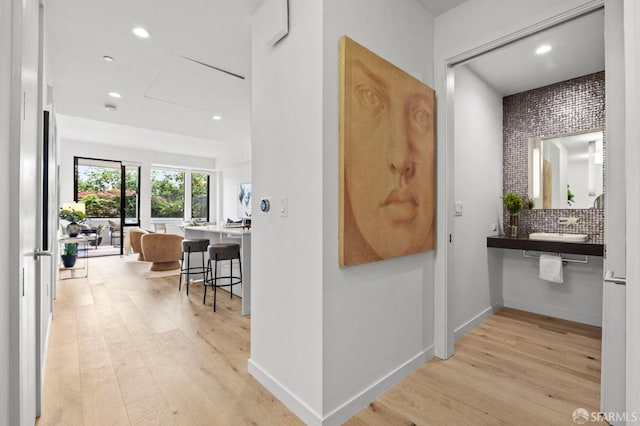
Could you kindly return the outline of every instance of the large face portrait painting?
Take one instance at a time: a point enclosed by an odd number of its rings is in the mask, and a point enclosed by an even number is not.
[[[434,125],[435,91],[426,85],[352,40],[344,36],[340,40],[340,205],[339,256],[340,266],[349,266],[433,250],[434,244],[435,189],[434,184]]]

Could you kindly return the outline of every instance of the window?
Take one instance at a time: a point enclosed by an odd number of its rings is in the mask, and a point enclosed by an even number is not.
[[[76,167],[75,178],[76,196],[76,200],[85,204],[87,218],[120,218],[121,162],[87,159],[75,157]]]
[[[139,226],[139,208],[140,166],[129,165],[123,166],[120,161],[105,160],[75,157],[75,184],[76,201],[85,203],[87,218],[117,219],[119,221],[120,216],[122,179],[124,170],[124,203],[125,224]]]
[[[151,169],[151,218],[167,218],[184,219],[185,192],[184,190],[185,176],[185,172],[181,171],[165,169]]]
[[[193,220],[208,222],[209,220],[209,186],[210,180],[208,174],[198,173],[191,173],[191,216]]]
[[[125,224],[139,226],[140,222],[139,216],[140,210],[140,201],[139,203],[140,196],[139,192],[140,182],[140,166],[124,165],[125,173]]]

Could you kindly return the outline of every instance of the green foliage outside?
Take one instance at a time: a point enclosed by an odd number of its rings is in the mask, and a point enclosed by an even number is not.
[[[192,195],[191,199],[192,207],[192,219],[198,219],[206,221],[208,218],[207,210],[208,188],[208,174],[191,173],[192,191]]]
[[[91,166],[79,166],[77,180],[78,192],[77,197],[79,202],[85,203],[87,217],[92,218],[118,218],[120,215],[120,186],[121,174],[120,169]],[[125,217],[129,218],[133,218],[137,217],[137,194],[138,178],[137,169],[131,170],[127,170],[125,177]]]
[[[151,218],[184,218],[184,183],[185,173],[181,171],[166,170],[158,169],[151,169]]]
[[[87,218],[118,218],[120,214],[120,169],[92,166],[79,166],[77,182],[78,188],[78,201],[85,203]],[[185,173],[180,171],[157,169],[151,169],[151,218],[184,218],[184,199]],[[207,202],[209,191],[207,174],[191,173],[192,192],[191,196],[192,210],[192,218],[207,220]],[[137,218],[138,168],[133,169],[127,169],[125,175],[125,218]]]

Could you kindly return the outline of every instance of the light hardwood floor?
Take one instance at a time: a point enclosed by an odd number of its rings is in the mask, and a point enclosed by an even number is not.
[[[463,337],[455,344],[455,355],[447,361],[435,360],[428,362],[349,421],[347,426],[372,425],[573,425],[572,412],[581,406],[591,412],[599,411],[601,329],[599,328],[511,309],[504,308]]]
[[[177,276],[156,277],[144,272],[145,266],[130,257],[91,258],[89,279],[60,281],[51,332],[44,392],[43,414],[37,425],[174,425],[278,425],[301,424],[300,420],[246,373],[249,354],[250,319],[240,316],[240,298],[219,297],[216,315],[211,310],[212,297],[203,306],[201,285],[192,285],[189,296],[177,290]],[[450,361],[430,361],[346,423],[352,426],[362,425],[539,424],[572,424],[571,414],[578,406],[596,412],[599,398],[600,354],[600,329],[508,309],[504,309],[457,342],[455,355]]]

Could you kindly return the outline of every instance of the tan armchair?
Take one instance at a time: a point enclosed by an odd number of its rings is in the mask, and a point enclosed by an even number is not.
[[[137,259],[140,261],[146,261],[142,251],[141,239],[143,235],[147,234],[148,232],[144,230],[138,229],[133,229],[129,231],[132,251],[139,254]]]
[[[140,239],[141,243],[141,249],[144,260],[152,262],[151,271],[166,271],[180,268],[179,260],[181,259],[182,251],[181,241],[184,239],[181,235],[169,234],[148,233],[141,235]]]

